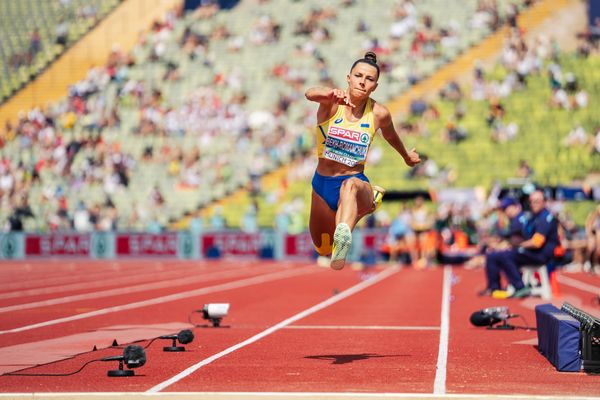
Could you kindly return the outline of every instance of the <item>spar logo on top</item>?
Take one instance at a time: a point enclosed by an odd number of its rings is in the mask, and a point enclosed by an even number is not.
[[[370,135],[366,133],[347,129],[335,126],[331,126],[328,132],[328,136],[340,139],[367,146],[370,140]]]

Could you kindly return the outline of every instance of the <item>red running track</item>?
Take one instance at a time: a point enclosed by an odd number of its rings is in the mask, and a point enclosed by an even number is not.
[[[194,328],[195,338],[184,353],[164,353],[161,347],[171,343],[160,339],[147,349],[148,362],[131,378],[108,378],[105,371],[116,368],[116,362],[96,362],[70,377],[0,376],[0,392],[150,392],[328,392],[577,395],[600,396],[600,378],[579,373],[560,373],[536,350],[536,331],[489,331],[471,326],[467,320],[473,311],[489,306],[509,305],[513,313],[522,314],[530,324],[536,324],[533,308],[541,300],[495,300],[474,295],[483,284],[482,271],[448,270],[377,269],[368,275],[348,269],[339,272],[321,268],[308,263],[149,261],[125,261],[111,262],[53,262],[2,263],[0,279],[8,284],[0,288],[0,369],[17,370],[36,363],[22,358],[25,353],[34,359],[44,353],[57,361],[20,371],[31,373],[62,373],[74,371],[90,360],[121,354],[122,350],[108,347],[114,338],[121,344],[148,339],[187,327],[190,312],[214,301],[231,303],[230,314],[223,320],[224,328]],[[559,306],[566,300],[597,315],[600,307],[592,301],[600,290],[599,278],[573,274],[561,276],[561,297],[554,302]],[[205,324],[195,312],[193,322]],[[94,344],[101,350],[90,351]],[[443,313],[445,300],[448,313]]]

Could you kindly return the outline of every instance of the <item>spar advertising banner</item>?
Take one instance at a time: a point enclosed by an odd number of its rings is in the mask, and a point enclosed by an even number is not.
[[[283,253],[284,257],[298,257],[309,258],[313,256],[315,252],[311,237],[309,233],[305,232],[300,234],[290,235],[286,235],[284,239],[284,248]]]
[[[91,249],[91,234],[56,234],[41,235],[33,234],[25,236],[25,256],[78,256],[89,257]]]
[[[178,256],[178,236],[176,232],[158,234],[144,233],[116,234],[115,252],[117,256]]]
[[[36,257],[62,256],[69,257],[88,257],[96,259],[113,259],[117,257],[152,257],[156,256],[175,257],[182,259],[217,258],[224,256],[247,256],[265,259],[304,258],[308,259],[316,257],[309,232],[292,235],[271,230],[264,230],[254,233],[231,230],[227,231],[196,233],[186,231],[159,233],[123,233],[107,232],[34,234],[12,233],[0,235],[0,259],[20,259],[31,256]],[[383,230],[366,230],[356,229],[353,233],[353,244],[349,259],[359,259],[364,251],[372,249],[376,251],[384,244],[387,232]]]
[[[201,247],[203,255],[210,257],[212,254],[222,256],[258,256],[262,246],[261,233],[248,233],[236,231],[223,231],[221,232],[213,232],[203,233],[201,240],[202,245]]]

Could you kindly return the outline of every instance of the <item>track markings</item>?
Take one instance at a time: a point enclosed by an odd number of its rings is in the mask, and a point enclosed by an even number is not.
[[[452,278],[452,270],[450,266],[444,266],[444,268],[441,313],[441,322],[440,339],[438,351],[438,356],[433,394],[438,395],[443,395],[446,391],[446,375],[448,348],[449,330],[450,301]]]
[[[110,297],[134,293],[174,287],[216,279],[229,278],[233,277],[253,274],[253,270],[230,270],[216,272],[209,274],[204,274],[196,277],[190,276],[156,282],[145,283],[137,285],[85,293],[57,298],[22,304],[18,304],[4,307],[0,307],[0,314],[8,312],[19,311],[34,308],[44,307],[73,302]]]
[[[600,294],[600,288],[574,279],[563,275],[558,275],[558,279],[560,283],[585,291],[589,292],[596,295]]]
[[[388,268],[377,275],[356,285],[349,288],[344,291],[293,316],[253,336],[246,340],[228,348],[191,366],[168,380],[164,381],[148,390],[147,393],[156,393],[185,378],[204,366],[209,364],[216,360],[253,343],[299,320],[317,312],[363,290],[398,272],[400,268]]]
[[[284,327],[287,329],[313,329],[317,330],[321,329],[342,330],[404,330],[440,330],[440,327],[434,326],[346,326],[324,325],[292,325]]]
[[[66,285],[77,284],[82,284],[101,281],[113,277],[117,276],[122,279],[126,279],[140,275],[144,275],[162,273],[189,273],[191,267],[178,263],[169,264],[165,265],[161,262],[150,263],[148,266],[143,260],[141,265],[134,261],[134,263],[125,263],[111,262],[108,267],[93,264],[78,269],[74,271],[62,271],[52,276],[49,275],[35,278],[31,277],[26,280],[21,279],[24,273],[12,274],[13,275],[0,273],[0,281],[8,282],[1,287],[3,291],[2,295],[11,294],[14,290],[27,292],[31,290],[42,289],[62,288]],[[197,273],[212,269],[207,263],[193,266],[193,271]],[[219,270],[232,267],[236,269],[242,268],[243,265],[226,262],[223,265],[219,264]]]
[[[123,267],[117,262],[113,262],[108,266],[101,266],[94,264],[76,269],[63,269],[51,274],[39,270],[34,273],[28,270],[10,274],[0,274],[0,279],[9,282],[1,288],[4,290],[24,290],[41,285],[43,287],[50,287],[54,285],[62,285],[74,282],[93,281],[104,277],[112,273],[139,273],[148,272],[149,268],[139,267]],[[11,281],[14,277],[18,278],[22,276],[25,271],[30,277],[30,279],[25,280],[18,279]],[[55,267],[51,263],[48,268]],[[149,269],[153,272],[157,269]]]
[[[178,392],[143,394],[132,392],[69,392],[63,393],[0,393],[0,398],[7,398],[12,399],[21,398],[31,400],[77,400],[93,398],[99,400],[112,400],[116,399],[135,400],[150,398],[159,398],[165,400],[194,400],[198,399],[209,400],[240,400],[244,399],[301,400],[325,399],[336,400],[356,399],[365,400],[376,400],[383,399],[390,400],[399,399],[463,400],[594,400],[598,397],[582,396],[525,395],[470,394],[455,394],[435,395],[424,393],[361,393],[339,392]]]
[[[0,331],[0,334],[15,333],[83,319],[111,313],[134,309],[164,303],[216,292],[244,287],[263,283],[275,280],[298,276],[322,271],[311,264],[302,268],[274,272],[249,278],[217,285],[155,298],[127,304],[105,308],[93,311],[75,315],[42,322],[11,329]]]
[[[80,279],[74,283],[62,283],[56,286],[47,285],[43,286],[0,293],[0,299],[8,299],[29,296],[46,295],[81,290],[85,290],[110,286],[106,281],[124,281],[132,283],[140,284],[167,279],[173,279],[184,276],[189,276],[189,270],[185,270],[151,270],[131,272],[120,272],[116,274],[114,271],[106,271],[101,274],[97,274],[88,281],[83,281]],[[136,277],[142,279],[135,281]]]
[[[336,400],[356,399],[365,400],[423,399],[438,400],[450,399],[455,400],[585,400],[597,400],[597,397],[581,396],[524,395],[464,394],[455,394],[435,395],[424,393],[361,393],[339,392],[182,392],[142,394],[134,392],[92,392],[82,393],[74,392],[68,393],[0,393],[0,398],[7,398],[12,399],[21,398],[31,400],[77,400],[93,398],[99,400],[112,400],[116,399],[135,400],[150,398],[159,398],[165,400],[194,400],[198,399],[209,400],[240,400],[244,399],[299,400],[325,399]]]

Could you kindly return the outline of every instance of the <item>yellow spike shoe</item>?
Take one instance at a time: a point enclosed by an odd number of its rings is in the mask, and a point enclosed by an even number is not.
[[[374,205],[375,209],[373,210],[377,210],[381,204],[386,190],[379,186],[373,185],[372,186],[374,199],[373,200]]]
[[[348,254],[351,247],[352,241],[352,234],[349,226],[345,223],[338,224],[334,233],[332,253],[330,267],[335,270],[340,270],[345,267],[346,258]]]

